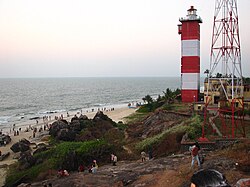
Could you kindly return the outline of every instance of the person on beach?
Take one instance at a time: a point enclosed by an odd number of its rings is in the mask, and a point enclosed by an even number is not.
[[[213,169],[203,169],[194,173],[192,177],[191,178],[191,183],[190,187],[231,187],[228,183],[224,175],[218,171],[217,171]]]
[[[13,129],[11,130],[15,131],[15,124],[13,124]]]

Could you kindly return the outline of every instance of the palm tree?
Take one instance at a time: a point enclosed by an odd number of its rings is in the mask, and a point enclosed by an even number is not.
[[[148,104],[151,104],[153,101],[152,97],[149,95],[147,95],[143,98],[141,99],[145,102],[146,100]]]
[[[172,90],[168,88],[167,88],[165,93],[163,90],[164,96],[163,95],[164,98],[166,103],[170,103],[173,99],[174,94]]]

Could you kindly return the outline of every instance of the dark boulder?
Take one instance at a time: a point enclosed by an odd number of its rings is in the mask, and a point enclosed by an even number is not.
[[[0,135],[0,146],[3,145],[5,145],[11,142],[11,139],[9,135],[1,134]]]
[[[115,124],[114,120],[113,122],[112,120],[113,119],[111,119],[101,111],[98,111],[94,117],[93,120],[94,122],[101,121],[107,121]]]
[[[32,166],[36,163],[36,160],[32,155],[30,151],[25,151],[27,152],[22,152],[20,157],[19,160],[20,165],[19,168],[19,169],[23,170],[21,169],[26,169]]]
[[[27,145],[30,145],[30,141],[28,141],[28,140],[24,138],[19,141]]]
[[[79,117],[79,120],[88,120],[88,117],[86,115],[82,115],[82,113]]]
[[[81,131],[81,127],[80,122],[79,120],[75,120],[71,122],[69,126],[69,129],[75,132],[80,132]]]
[[[33,155],[34,155],[38,153],[40,153],[49,149],[47,147],[46,145],[41,145],[43,146],[39,146],[33,153]]]
[[[49,133],[51,136],[56,137],[58,132],[59,132],[61,128],[62,129],[68,128],[68,123],[64,122],[66,121],[59,120],[57,121],[56,121],[53,123],[52,123]]]
[[[10,152],[8,152],[6,153],[1,155],[0,157],[0,161],[2,161],[10,155]]]
[[[79,118],[75,115],[76,116],[72,117],[71,122],[76,121],[74,120],[79,120]]]
[[[15,153],[20,152],[24,152],[30,149],[29,144],[27,144],[23,142],[20,141],[12,145],[10,149]]]
[[[64,128],[66,129],[60,129],[57,134],[56,139],[66,141],[74,141],[76,136],[76,133],[71,130]]]

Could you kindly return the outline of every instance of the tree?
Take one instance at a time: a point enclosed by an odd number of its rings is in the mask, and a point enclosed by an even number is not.
[[[149,95],[147,95],[143,98],[141,99],[144,101],[145,103],[145,101],[149,104],[153,103],[153,100],[151,96]]]
[[[174,98],[174,94],[172,90],[168,88],[167,88],[165,93],[163,90],[164,96],[163,95],[164,98],[166,103],[170,103]]]

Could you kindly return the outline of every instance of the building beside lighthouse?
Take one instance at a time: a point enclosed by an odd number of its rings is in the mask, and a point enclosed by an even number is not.
[[[200,23],[202,23],[202,20],[196,13],[197,10],[192,6],[187,11],[187,16],[178,20],[182,23],[178,25],[178,32],[181,36],[181,90],[182,102],[194,102],[198,101],[200,86]]]

